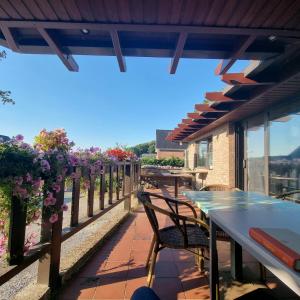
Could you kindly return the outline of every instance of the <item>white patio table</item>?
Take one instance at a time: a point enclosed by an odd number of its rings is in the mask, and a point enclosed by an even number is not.
[[[218,259],[216,245],[216,231],[218,226],[232,238],[231,257],[232,273],[234,278],[238,279],[242,279],[242,249],[246,250],[279,279],[298,295],[300,296],[300,273],[296,272],[289,268],[273,255],[249,236],[249,228],[254,227],[285,228],[296,232],[300,232],[300,205],[290,202],[280,200],[267,196],[256,193],[246,192],[184,192],[186,197],[196,203],[199,207],[210,219],[210,281],[211,299],[217,299],[218,295]]]

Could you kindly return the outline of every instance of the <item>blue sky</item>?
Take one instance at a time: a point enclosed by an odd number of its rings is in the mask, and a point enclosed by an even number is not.
[[[23,134],[27,142],[31,143],[35,135],[43,128],[49,130],[57,128],[65,128],[70,138],[79,147],[99,146],[104,149],[113,146],[117,143],[124,145],[133,145],[155,139],[155,129],[173,129],[187,113],[193,111],[195,103],[201,103],[206,91],[218,91],[224,86],[218,77],[213,74],[218,61],[214,60],[201,60],[181,59],[176,74],[171,76],[168,72],[170,59],[152,58],[126,58],[127,72],[121,74],[115,57],[95,57],[79,56],[75,57],[80,69],[78,73],[68,71],[58,58],[53,55],[33,55],[17,54],[8,50],[6,59],[0,62],[1,74],[1,80],[0,89],[10,90],[17,105],[0,105],[0,134],[13,136],[19,133]],[[236,64],[234,71],[246,64]]]

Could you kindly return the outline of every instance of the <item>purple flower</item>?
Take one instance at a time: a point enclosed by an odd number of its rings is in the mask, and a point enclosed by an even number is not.
[[[20,134],[17,135],[13,138],[18,142],[22,142],[24,140],[24,136]]]
[[[44,204],[46,206],[55,205],[56,201],[56,198],[54,198],[52,193],[49,193],[47,197],[46,199],[45,197]]]
[[[26,180],[27,182],[31,182],[32,181],[32,177],[28,172],[26,175]]]
[[[52,189],[57,193],[59,193],[61,189],[59,184],[56,183],[52,185]]]
[[[41,167],[43,172],[49,171],[50,169],[50,165],[48,161],[43,159],[42,161],[41,159]]]
[[[49,222],[53,224],[54,223],[58,221],[58,215],[59,214],[55,213],[54,214],[53,213],[49,219]]]
[[[68,209],[68,205],[67,204],[63,204],[61,207],[62,211],[67,211]]]
[[[57,178],[57,182],[60,182],[58,183],[62,182],[63,178],[62,175],[58,175]]]
[[[60,160],[60,162],[64,160],[64,156],[62,154],[58,154],[56,157],[59,162]]]

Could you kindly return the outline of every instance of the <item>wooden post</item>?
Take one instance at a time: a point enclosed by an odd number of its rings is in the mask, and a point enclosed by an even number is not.
[[[79,215],[79,211],[80,191],[80,183],[81,171],[80,167],[76,167],[75,166],[74,171],[76,174],[76,178],[73,179],[72,194],[72,200],[71,213],[71,217],[70,226],[73,227],[77,226],[78,224]]]
[[[24,244],[25,240],[26,222],[27,205],[25,200],[20,199],[14,196],[13,195],[11,200],[10,223],[9,231],[8,250],[9,256],[8,260],[10,265],[15,265],[21,263],[24,257]]]
[[[109,198],[108,203],[111,204],[113,203],[113,169],[114,167],[111,163],[109,166]]]
[[[90,185],[88,191],[88,200],[87,211],[87,215],[88,217],[92,217],[93,215],[94,196],[95,184],[95,177],[94,175],[90,175]]]
[[[51,225],[48,221],[47,208],[43,203],[42,209],[41,234],[40,241],[43,243],[50,241],[51,237],[51,229],[52,229]],[[47,196],[46,191],[43,192],[44,200]]]
[[[124,168],[125,166],[124,186],[125,193],[124,197],[126,198],[124,202],[124,208],[129,211],[130,211],[131,207],[131,164],[126,164],[125,162]]]
[[[125,174],[126,164],[125,162],[122,166],[122,197],[126,196],[125,195]]]
[[[61,189],[59,193],[53,193],[53,195],[56,199],[55,207],[58,213],[58,220],[54,223],[52,225],[51,243],[50,252],[43,257],[39,260],[38,272],[38,276],[37,280],[39,284],[44,284],[48,285],[51,289],[51,293],[55,294],[58,287],[60,286],[61,280],[59,272],[60,265],[61,245],[62,229],[63,213],[61,207],[64,202],[64,179],[61,184]]]
[[[100,203],[99,204],[100,210],[103,210],[105,206],[104,202],[105,198],[105,190],[106,186],[105,179],[105,167],[106,166],[102,165],[100,177],[100,188],[99,199]]]
[[[119,165],[117,162],[116,169],[116,197],[118,201],[120,198],[120,180]]]

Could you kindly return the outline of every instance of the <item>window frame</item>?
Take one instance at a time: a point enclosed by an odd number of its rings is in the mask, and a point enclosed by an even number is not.
[[[206,168],[204,169],[212,170],[213,168],[213,137],[211,136],[209,136],[196,142],[196,146],[197,146],[196,150],[197,158],[195,166],[195,168]],[[200,164],[200,145],[206,143],[206,154],[204,158],[204,164]]]

